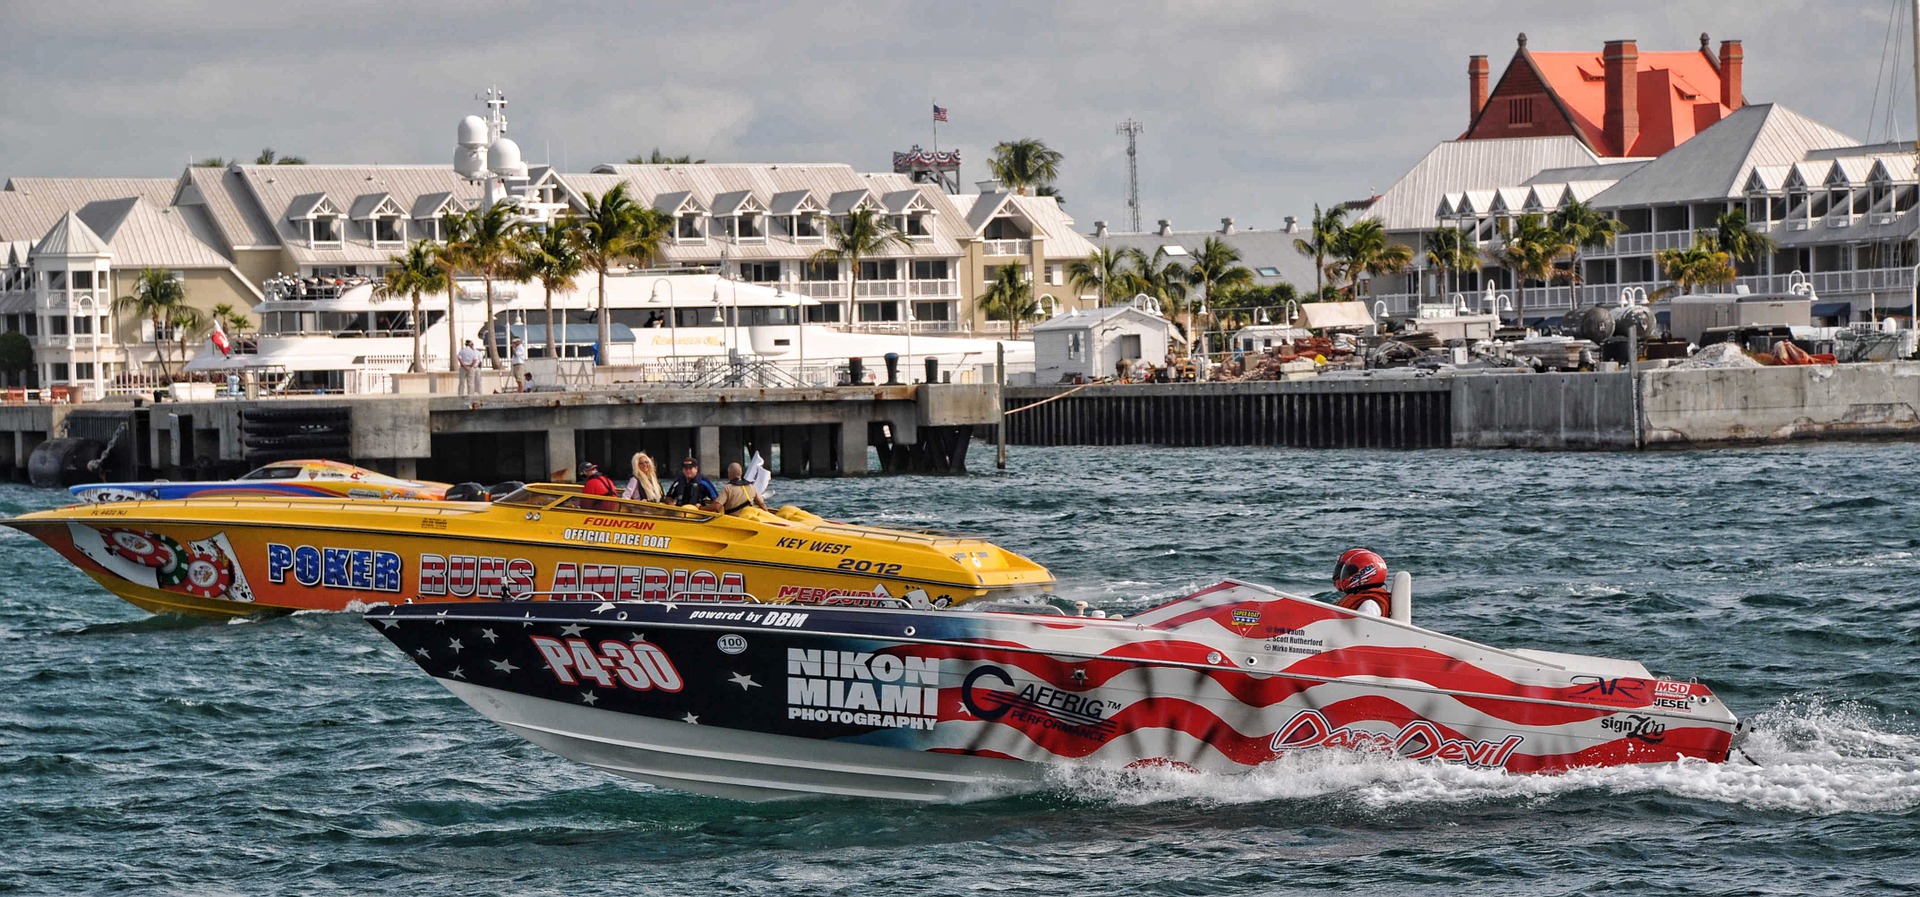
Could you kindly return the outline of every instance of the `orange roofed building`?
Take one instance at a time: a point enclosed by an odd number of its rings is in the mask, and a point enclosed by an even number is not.
[[[1640,52],[1634,40],[1608,41],[1601,52],[1531,52],[1522,33],[1516,53],[1490,92],[1487,56],[1472,56],[1469,63],[1471,119],[1462,140],[1564,136],[1576,137],[1600,157],[1657,157],[1726,117],[1744,104],[1742,89],[1743,52],[1739,40],[1722,41],[1717,58],[1709,49],[1709,37],[1703,33],[1697,51]]]

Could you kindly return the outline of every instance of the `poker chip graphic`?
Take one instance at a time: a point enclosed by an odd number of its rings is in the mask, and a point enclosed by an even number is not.
[[[162,571],[179,567],[183,553],[177,543],[163,536],[125,529],[108,529],[101,532],[107,548],[114,554],[133,562]]]
[[[227,560],[215,553],[195,552],[184,566],[182,585],[187,593],[200,597],[211,598],[223,595],[233,581],[233,571]]]

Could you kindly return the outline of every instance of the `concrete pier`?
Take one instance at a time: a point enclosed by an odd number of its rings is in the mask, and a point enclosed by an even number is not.
[[[137,408],[126,404],[0,406],[0,440],[17,476],[35,446],[54,436],[82,436],[104,442],[124,423],[120,451],[111,453],[115,476],[180,478],[232,475],[265,462],[302,457],[331,457],[399,475],[450,481],[479,481],[572,479],[578,462],[592,459],[614,476],[625,477],[631,453],[646,450],[670,476],[682,457],[699,457],[708,476],[720,476],[726,463],[756,449],[782,477],[861,476],[876,472],[950,473],[964,471],[966,449],[975,428],[996,422],[999,390],[992,385],[917,385],[799,389],[733,389],[560,392],[474,396],[385,395],[150,403]]]

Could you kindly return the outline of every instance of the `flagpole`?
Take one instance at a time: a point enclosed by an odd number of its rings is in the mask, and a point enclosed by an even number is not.
[[[938,147],[938,130],[939,116],[935,114],[932,120],[932,137],[933,149],[937,163]],[[939,108],[936,100],[931,104],[936,110]]]

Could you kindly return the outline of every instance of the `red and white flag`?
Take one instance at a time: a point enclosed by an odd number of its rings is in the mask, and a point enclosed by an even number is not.
[[[231,345],[220,321],[215,318],[210,336],[211,344],[222,353],[223,357],[231,358]]]

